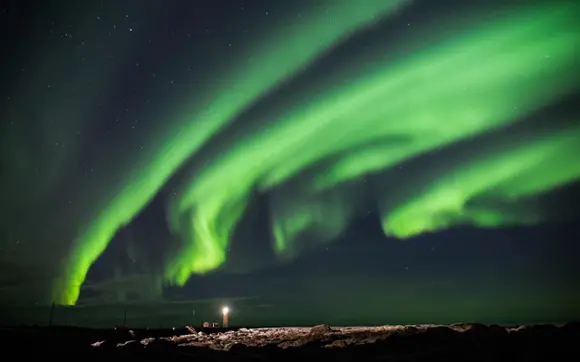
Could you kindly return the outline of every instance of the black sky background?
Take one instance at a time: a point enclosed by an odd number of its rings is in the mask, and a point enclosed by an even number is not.
[[[115,174],[123,163],[98,166],[127,152],[132,146],[126,137],[142,128],[154,129],[156,121],[189,98],[187,81],[211,82],[212,68],[237,60],[226,56],[228,44],[247,43],[280,14],[299,14],[306,1],[229,0],[184,2],[174,1],[90,1],[8,1],[1,9],[0,28],[4,45],[1,66],[2,127],[14,113],[19,115],[19,148],[6,148],[0,170],[6,190],[14,187],[17,172],[27,173],[31,192],[28,198],[13,192],[2,194],[1,234],[0,301],[7,303],[1,321],[43,323],[47,304],[39,296],[49,288],[51,273],[63,263],[57,251],[76,231],[71,220],[55,218],[83,204],[82,192],[72,198],[65,194],[98,169]],[[471,320],[497,323],[559,321],[580,318],[580,236],[577,206],[580,199],[580,185],[576,183],[544,196],[538,201],[550,216],[550,221],[537,226],[484,229],[462,227],[403,240],[385,237],[375,210],[363,211],[338,241],[302,252],[297,259],[280,264],[274,257],[269,229],[269,195],[255,192],[249,210],[235,231],[225,267],[207,275],[193,277],[184,288],[165,287],[162,300],[152,296],[151,284],[136,282],[119,298],[122,281],[135,277],[151,281],[161,270],[166,243],[180,243],[167,229],[163,197],[172,191],[171,181],[130,224],[121,229],[90,271],[79,304],[92,307],[148,302],[170,323],[181,323],[186,312],[172,314],[174,301],[188,301],[202,312],[194,314],[193,320],[209,319],[223,303],[231,305],[234,321],[249,324],[307,324],[319,322],[353,324],[440,322]],[[443,31],[454,32],[445,26],[445,18],[469,7],[494,8],[497,2],[421,1],[417,1],[392,22],[392,37],[406,37],[397,30],[407,23],[417,24],[409,32],[421,29],[421,23],[436,22]],[[80,151],[73,155],[50,146],[58,136],[55,128],[42,128],[38,119],[69,114],[66,106],[79,107],[76,96],[104,81],[100,89],[91,93],[85,114],[92,118],[82,127],[72,123],[58,126],[66,132],[79,132]],[[577,93],[536,114],[539,120],[544,115],[579,115]],[[32,84],[36,81],[69,89],[51,96],[40,90],[20,91],[18,99],[14,94],[19,84]],[[159,323],[145,307],[133,307],[132,317],[135,324]],[[324,60],[304,78],[315,83],[317,70],[325,69],[332,61],[337,69],[348,62],[338,57]],[[58,221],[47,226],[42,237],[33,232],[34,222],[48,212]],[[408,162],[409,169],[442,161],[446,158],[439,154]],[[62,322],[97,324],[80,309]],[[42,115],[37,105],[54,102],[61,109]],[[16,169],[4,159],[20,157],[22,169]],[[530,116],[526,127],[541,127],[541,123]],[[36,72],[35,66],[48,63],[48,71]],[[212,299],[210,306],[196,306],[201,299]],[[98,189],[105,176],[88,183]],[[378,175],[368,175],[368,183],[377,182]],[[75,72],[92,75],[75,80]],[[462,145],[441,152],[456,153]],[[304,235],[304,245],[315,235]],[[39,206],[28,200],[43,199]],[[54,59],[38,59],[54,53]],[[194,54],[193,60],[182,54]],[[135,119],[141,120],[135,131]]]

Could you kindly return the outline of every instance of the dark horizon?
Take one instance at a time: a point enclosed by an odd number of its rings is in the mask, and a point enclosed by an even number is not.
[[[232,309],[231,326],[239,322],[242,327],[305,326],[326,323],[331,325],[446,324],[469,322],[504,325],[562,323],[580,319],[580,293],[576,287],[579,266],[575,261],[579,246],[574,241],[580,235],[573,224],[556,224],[549,226],[484,231],[466,228],[449,231],[435,243],[429,235],[403,242],[392,240],[383,244],[368,242],[367,249],[355,248],[346,239],[336,243],[332,251],[312,251],[293,264],[282,266],[273,265],[257,274],[229,274],[223,270],[191,280],[187,288],[165,288],[163,300],[138,301],[122,303],[81,297],[77,307],[57,307],[52,324],[59,325],[59,320],[66,325],[107,328],[121,325],[126,309],[128,325],[133,327],[166,328],[199,325],[204,321],[220,321],[220,310],[225,304]],[[12,308],[10,318],[2,318],[12,324],[48,324],[51,305]],[[369,264],[370,254],[390,255],[389,263]],[[483,243],[495,235],[510,238],[509,245],[502,241]],[[561,242],[547,247],[543,241],[550,235]],[[521,247],[529,248],[526,259],[518,261]],[[547,260],[566,254],[548,269]],[[282,283],[286,284],[285,292],[272,286]],[[542,269],[534,271],[534,265],[543,265]],[[538,297],[537,290],[542,290],[545,295]],[[345,264],[345,258],[351,260],[351,265]],[[395,292],[390,295],[389,286]]]

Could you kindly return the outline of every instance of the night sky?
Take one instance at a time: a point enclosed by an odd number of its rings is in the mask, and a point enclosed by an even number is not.
[[[20,1],[0,8],[0,25],[3,36],[0,97],[0,295],[3,323],[46,323],[49,305],[58,304],[56,324],[114,325],[127,309],[130,324],[166,327],[217,319],[222,304],[231,307],[231,325],[437,323],[476,321],[491,323],[561,322],[580,318],[580,212],[580,1],[342,0],[166,0]]]

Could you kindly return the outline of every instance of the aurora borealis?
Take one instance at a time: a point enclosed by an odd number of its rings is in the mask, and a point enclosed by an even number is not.
[[[148,289],[161,295],[163,287],[183,287],[192,278],[218,270],[226,264],[234,235],[244,218],[255,211],[256,198],[267,199],[263,226],[269,235],[268,243],[278,263],[291,263],[308,250],[324,248],[344,236],[359,216],[372,212],[385,237],[412,244],[413,238],[466,226],[484,230],[537,225],[571,219],[564,207],[547,207],[543,200],[557,190],[575,185],[580,178],[580,112],[574,106],[580,82],[580,3],[572,1],[443,2],[437,7],[425,1],[335,1],[281,1],[274,5],[249,1],[200,2],[194,6],[151,1],[139,7],[133,1],[107,2],[82,10],[72,3],[50,18],[38,15],[24,35],[29,41],[15,41],[14,57],[8,62],[2,112],[2,195],[3,263],[19,260],[40,286],[34,287],[34,300],[74,306],[89,272],[122,229],[130,226],[141,213],[155,205],[156,223],[166,225],[167,235],[141,245],[155,244],[155,265],[148,266]],[[22,16],[22,8],[3,15]]]

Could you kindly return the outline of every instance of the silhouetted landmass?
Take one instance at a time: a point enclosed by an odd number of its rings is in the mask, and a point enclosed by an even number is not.
[[[294,361],[298,358],[322,358],[335,361],[500,361],[551,361],[568,358],[576,354],[580,336],[580,323],[570,323],[563,326],[545,325],[510,327],[490,326],[469,323],[446,326],[428,325],[364,327],[331,327],[327,325],[320,325],[309,328],[300,327],[269,328],[195,329],[188,326],[182,330],[130,330],[126,329],[104,330],[58,327],[39,327],[5,328],[0,329],[2,345],[5,353],[13,350],[20,357],[29,354],[45,358],[70,356],[92,360],[110,358],[127,358],[151,361],[185,360],[224,361],[232,360],[241,361]]]

